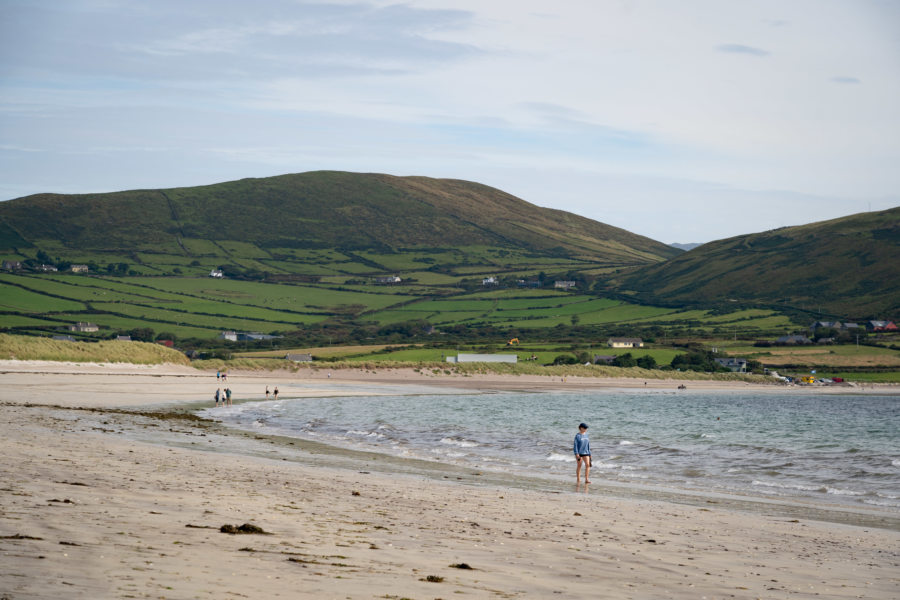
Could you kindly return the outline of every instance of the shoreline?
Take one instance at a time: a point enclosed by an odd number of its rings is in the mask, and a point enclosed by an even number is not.
[[[7,568],[0,575],[0,590],[10,598],[219,597],[224,594],[325,598],[444,597],[460,593],[481,598],[579,597],[775,597],[892,598],[900,585],[900,532],[874,524],[811,520],[806,506],[794,515],[742,507],[739,498],[701,497],[681,501],[649,490],[643,497],[621,496],[598,480],[589,490],[533,489],[497,475],[436,463],[426,475],[416,468],[397,471],[385,456],[345,456],[207,422],[152,416],[148,413],[189,410],[210,401],[207,391],[215,388],[215,376],[188,368],[65,366],[63,373],[34,372],[35,364],[16,371],[0,363],[0,407],[6,420],[0,455],[0,546]],[[344,379],[334,375],[277,379],[270,373],[231,373],[227,384],[248,394],[264,385],[303,381],[312,395],[352,385],[395,386],[401,384],[506,390],[523,382],[471,380],[464,386],[448,377]],[[226,535],[217,530],[222,524],[254,523],[273,535]]]

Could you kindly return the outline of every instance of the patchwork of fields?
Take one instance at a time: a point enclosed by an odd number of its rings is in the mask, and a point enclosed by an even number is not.
[[[551,328],[561,325],[656,324],[664,328],[687,325],[692,327],[733,331],[776,331],[790,326],[787,317],[766,310],[745,310],[713,317],[705,311],[635,305],[620,300],[549,289],[508,288],[467,292],[459,288],[416,285],[386,286],[382,285],[293,282],[269,283],[204,277],[88,276],[68,274],[18,274],[0,273],[0,328],[19,333],[60,332],[73,322],[86,321],[100,325],[99,336],[136,328],[147,328],[185,338],[213,339],[224,330],[282,333],[330,320],[382,326],[421,319],[436,327],[486,324],[513,330]]]

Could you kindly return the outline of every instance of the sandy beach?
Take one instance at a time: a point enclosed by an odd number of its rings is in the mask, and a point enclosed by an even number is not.
[[[301,460],[270,440],[233,432],[214,424],[161,413],[211,404],[216,374],[170,366],[101,365],[0,361],[0,409],[3,413],[0,470],[0,599],[47,598],[603,598],[895,598],[900,596],[900,533],[893,518],[888,526],[854,525],[746,511],[714,501],[689,504],[613,497],[600,484],[554,492],[510,487],[462,471],[431,477],[381,468],[363,469],[327,455]],[[644,381],[586,380],[485,376],[462,378],[432,376],[411,372],[316,371],[296,373],[231,373],[227,382],[238,401],[262,398],[264,387],[303,381],[302,395],[335,395],[343,382],[374,395],[385,384],[439,385],[471,389],[556,389],[560,386],[643,387]],[[689,381],[690,386],[729,391],[746,385]],[[265,533],[222,533],[222,525],[260,527]],[[647,386],[676,386],[678,382],[650,381]]]

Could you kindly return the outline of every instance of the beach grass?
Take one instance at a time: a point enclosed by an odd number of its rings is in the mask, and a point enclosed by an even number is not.
[[[111,340],[95,342],[77,342],[58,340],[43,337],[19,336],[0,333],[0,358],[14,360],[34,360],[68,362],[120,363],[145,364],[178,364],[186,365],[191,362],[183,353],[159,344]]]
[[[410,369],[416,372],[438,376],[443,375],[469,376],[480,375],[542,376],[552,378],[582,377],[587,378],[622,378],[656,380],[746,382],[751,383],[774,384],[773,379],[762,375],[735,373],[710,373],[619,367],[595,365],[552,365],[544,366],[532,363],[460,363],[409,361],[391,361],[369,360],[299,363],[273,358],[236,358],[229,360],[214,359],[193,361],[192,365],[200,369],[226,370],[230,369],[253,370],[288,370],[294,372],[304,369],[315,370],[341,370],[348,369],[370,371],[388,371],[398,369]]]

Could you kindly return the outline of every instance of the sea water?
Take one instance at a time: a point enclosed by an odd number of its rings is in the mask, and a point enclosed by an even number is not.
[[[467,391],[412,390],[398,386],[382,395],[290,399],[291,388],[282,388],[283,399],[245,403],[226,408],[208,409],[202,413],[242,429],[312,440],[347,449],[358,449],[507,473],[570,481],[574,479],[573,439],[580,421],[588,422],[593,462],[592,480],[632,483],[678,489],[876,507],[900,514],[900,396],[691,391],[621,390],[474,393]]]

